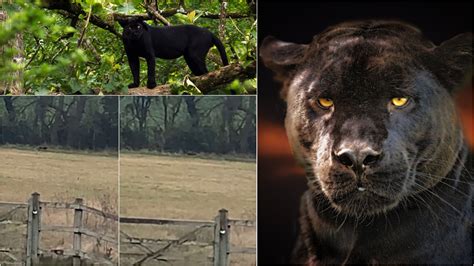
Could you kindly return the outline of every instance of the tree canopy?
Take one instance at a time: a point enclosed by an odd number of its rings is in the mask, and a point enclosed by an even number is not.
[[[233,1],[221,0],[206,1],[200,0],[161,1],[115,0],[38,0],[34,1],[20,0],[0,0],[0,94],[20,94],[24,93],[37,95],[54,94],[125,94],[129,93],[142,94],[201,94],[205,93],[220,94],[238,94],[255,93],[256,89],[255,68],[256,54],[256,21],[254,0],[237,0]],[[129,90],[125,87],[132,79],[120,36],[122,30],[116,20],[139,16],[153,25],[173,24],[194,24],[209,29],[223,41],[231,65],[223,69],[216,48],[212,48],[207,57],[208,68],[214,75],[193,77],[183,58],[172,60],[157,60],[157,83],[163,85],[154,90]],[[140,76],[143,80],[146,76],[146,64],[142,63]]]

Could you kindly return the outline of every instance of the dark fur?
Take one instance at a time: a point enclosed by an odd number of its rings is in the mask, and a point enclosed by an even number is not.
[[[265,38],[260,51],[265,65],[275,71],[284,86],[282,94],[287,103],[286,129],[293,152],[306,169],[309,189],[301,201],[300,236],[294,252],[294,262],[315,265],[360,263],[364,264],[471,263],[472,173],[465,167],[467,151],[457,117],[452,96],[454,90],[461,85],[472,69],[472,33],[460,35],[438,46],[425,39],[415,27],[397,21],[360,21],[337,25],[316,36],[309,45],[282,42],[272,37]],[[373,164],[357,170],[343,165],[335,154],[342,146],[361,152],[365,149],[380,151],[380,159]],[[326,111],[315,104],[317,97],[328,97],[334,100],[334,107]],[[396,108],[390,104],[391,98],[409,96],[412,100],[403,108]],[[364,187],[365,191],[358,191],[358,187]]]
[[[121,20],[119,22],[123,28],[123,41],[133,78],[133,82],[127,87],[131,88],[139,86],[139,57],[145,58],[148,66],[148,76],[147,87],[152,88],[156,87],[155,74],[155,58],[170,59],[174,59],[183,56],[186,62],[194,75],[202,75],[208,72],[205,61],[206,56],[210,48],[215,45],[220,53],[223,64],[228,66],[228,62],[224,46],[218,38],[207,29],[191,25],[168,26],[162,27],[153,27],[140,20]]]

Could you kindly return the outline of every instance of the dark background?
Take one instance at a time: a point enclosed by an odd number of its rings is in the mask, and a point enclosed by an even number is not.
[[[258,201],[258,265],[286,263],[296,238],[299,198],[306,188],[306,183],[302,170],[297,167],[292,158],[286,139],[283,124],[285,106],[279,97],[279,91],[280,85],[272,80],[272,74],[259,59],[258,72],[258,86],[259,90],[258,103],[259,110]],[[358,3],[340,2],[303,2],[291,1],[279,2],[258,0],[258,45],[267,35],[272,35],[283,41],[302,43],[309,43],[314,35],[334,24],[349,20],[366,19],[397,19],[413,24],[422,30],[426,37],[438,45],[442,42],[460,33],[472,31],[472,4],[468,2],[444,2],[439,3],[407,2],[392,2],[378,3],[362,2]],[[472,114],[472,89],[468,104]]]

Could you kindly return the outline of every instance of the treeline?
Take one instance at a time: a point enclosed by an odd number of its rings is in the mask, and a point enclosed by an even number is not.
[[[50,97],[46,96],[34,97],[18,97],[4,96],[0,101],[0,144],[16,144],[40,146],[48,145],[83,150],[117,150],[118,142],[118,98],[113,96],[105,97],[93,96],[89,97],[81,96]]]
[[[121,97],[121,149],[137,150],[144,149],[163,152],[204,153],[213,153],[224,154],[228,153],[247,154],[255,157],[256,147],[256,114],[255,97],[214,96],[202,97],[185,96],[181,97],[167,96],[165,97]]]
[[[212,153],[225,154],[229,153],[255,155],[256,147],[256,116],[255,97],[216,96],[202,97],[185,96],[180,97],[168,96],[164,97],[120,97],[121,136],[121,149],[187,153]],[[0,144],[15,144],[37,146],[49,146],[96,151],[109,149],[116,150],[118,145],[118,96],[76,96],[54,97],[44,96],[36,97],[19,97],[3,96],[0,101]]]

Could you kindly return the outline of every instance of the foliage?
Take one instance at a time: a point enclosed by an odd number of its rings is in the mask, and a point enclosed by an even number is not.
[[[114,14],[130,15],[147,13],[140,0],[71,0],[71,4],[77,4],[81,12],[76,23],[73,14],[63,10],[48,8],[49,0],[33,1],[17,0],[12,4],[0,3],[0,11],[4,10],[8,14],[8,18],[0,29],[0,80],[9,81],[14,71],[22,71],[25,91],[31,94],[39,94],[62,93],[66,94],[113,93],[126,93],[126,86],[132,79],[128,64],[120,37],[88,21],[89,14],[111,25],[116,32],[121,32],[121,28],[114,20]],[[223,42],[231,63],[239,63],[245,66],[255,62],[256,54],[256,21],[252,15],[244,18],[232,19],[228,17],[225,21],[225,37]],[[202,27],[207,27],[218,36],[219,19],[205,18],[205,14],[220,14],[220,1],[185,0],[184,4],[185,12],[166,17],[173,24],[195,24]],[[172,84],[177,93],[199,94],[199,89],[194,88],[185,82],[185,77],[192,74],[181,57],[175,60],[157,60],[157,84]],[[227,13],[251,14],[246,1],[228,1]],[[211,72],[222,65],[215,46],[208,56],[208,67]],[[176,1],[159,1],[158,7],[160,11],[173,9],[184,10]],[[247,81],[237,81],[216,89],[216,93],[227,93],[233,88]],[[13,38],[21,38],[24,46],[16,50],[10,44]],[[143,85],[146,75],[146,63],[141,61],[141,75]],[[22,55],[23,60],[15,61],[11,58],[18,54]],[[246,86],[240,86],[237,92],[246,94]],[[255,79],[251,79],[247,86],[255,86]],[[153,20],[147,22],[153,24]]]
[[[121,112],[121,148],[134,150],[147,149],[152,151],[175,152],[234,153],[247,154],[255,157],[256,147],[256,134],[255,97],[251,96],[243,97],[222,96],[208,97],[200,97],[186,96],[180,97],[164,96],[162,97],[123,97],[120,102]]]

